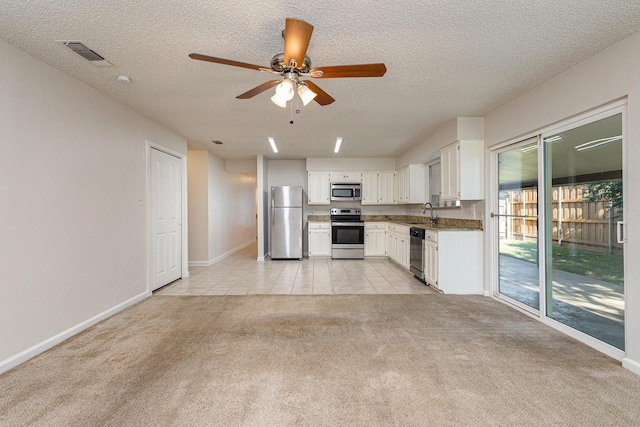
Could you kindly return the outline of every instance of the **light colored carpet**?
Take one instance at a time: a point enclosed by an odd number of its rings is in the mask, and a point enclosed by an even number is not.
[[[412,295],[262,296],[181,297],[156,295],[93,327],[45,353],[0,376],[0,426],[76,426],[196,426],[326,426],[595,425],[629,426],[640,424],[640,378],[621,367],[619,363],[489,298],[476,296]]]

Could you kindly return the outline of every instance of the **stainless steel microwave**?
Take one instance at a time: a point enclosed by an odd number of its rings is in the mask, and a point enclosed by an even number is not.
[[[330,199],[333,201],[361,201],[361,183],[332,183],[330,191]]]

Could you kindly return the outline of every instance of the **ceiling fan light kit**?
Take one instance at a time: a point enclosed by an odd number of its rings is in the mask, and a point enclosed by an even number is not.
[[[310,90],[306,85],[302,84],[301,83],[298,87],[297,91],[303,103],[303,106],[305,106],[314,99],[316,98],[317,94]]]
[[[284,99],[278,96],[277,92],[276,94],[271,97],[271,101],[275,104],[282,108],[286,108],[287,104],[285,103],[288,102]]]
[[[281,83],[276,86],[276,96],[277,96],[286,101],[290,101],[294,96],[295,94],[292,80],[285,78]]]
[[[282,76],[283,80],[273,80],[262,84],[238,96],[237,99],[248,99],[263,92],[276,85],[276,90],[271,99],[276,105],[285,108],[286,102],[292,100],[297,91],[305,106],[313,100],[322,106],[328,105],[334,102],[333,98],[312,82],[308,80],[300,80],[300,77],[327,78],[382,77],[386,72],[386,66],[382,63],[311,68],[311,61],[306,54],[314,27],[305,21],[287,18],[285,23],[284,38],[284,51],[273,56],[269,68],[251,64],[193,53],[188,55],[193,59],[277,74]]]

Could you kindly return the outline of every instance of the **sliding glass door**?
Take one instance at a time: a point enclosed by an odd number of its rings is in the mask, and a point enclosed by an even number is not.
[[[549,134],[544,138],[545,164],[545,232],[546,316],[620,349],[624,350],[624,303],[623,210],[623,151],[622,112],[614,115]]]
[[[492,214],[497,221],[498,261],[498,294],[526,307],[523,308],[538,310],[540,302],[538,242],[538,138],[533,138],[510,147],[497,153],[498,191],[498,200],[497,213]]]
[[[567,326],[621,351],[625,349],[624,248],[625,237],[623,175],[624,106],[619,106],[552,130],[544,131],[537,137],[494,150],[494,180],[492,196],[491,227],[494,256],[494,295],[541,317],[545,321],[563,330]]]

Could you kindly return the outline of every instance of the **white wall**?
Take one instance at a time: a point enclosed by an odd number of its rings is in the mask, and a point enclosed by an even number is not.
[[[189,224],[189,243],[193,250],[189,254],[189,263],[197,265],[209,265],[222,259],[239,249],[256,240],[257,231],[256,214],[256,181],[255,162],[233,161],[225,161],[206,151],[190,151],[188,153],[189,211],[190,218],[195,222]]]
[[[224,162],[223,160],[208,152],[208,208],[209,212],[208,223],[208,254],[210,262],[224,255],[230,250],[229,241],[230,231],[227,226],[228,218],[228,208],[226,204],[228,196],[228,185]]]
[[[228,246],[232,249],[238,248],[256,240],[257,233],[256,208],[256,172],[252,173],[234,173],[228,174],[228,182],[227,205],[228,209],[227,222],[227,227],[231,232],[228,238]]]
[[[624,198],[625,208],[625,219],[628,223],[628,241],[626,245],[625,280],[626,320],[626,350],[627,358],[623,363],[629,368],[640,374],[640,263],[632,262],[640,251],[640,186],[634,184],[640,181],[640,168],[635,166],[640,160],[640,54],[640,33],[637,33],[553,79],[532,91],[494,111],[485,118],[485,139],[487,147],[533,134],[538,130],[626,96],[628,102],[626,151],[624,169],[626,186]]]
[[[305,193],[307,189],[307,177],[306,164],[305,160],[268,160],[268,182],[269,188],[272,186],[304,186]]]
[[[146,193],[146,174],[145,143],[147,139],[180,153],[186,153],[186,140],[60,72],[0,41],[0,148],[2,152],[0,159],[0,372],[44,349],[63,335],[96,317],[102,315],[127,302],[147,295],[147,245],[146,206],[138,206],[136,199]]]
[[[257,167],[257,183],[258,217],[258,254],[257,259],[262,262],[269,253],[270,244],[268,236],[269,230],[269,195],[268,172],[268,161],[262,155],[258,155],[256,163]]]
[[[414,164],[427,163],[440,157],[440,149],[458,140],[480,140],[484,139],[484,119],[480,117],[458,117],[448,122],[427,138],[425,141],[398,157],[396,163],[398,169],[410,164]]]
[[[257,165],[255,160],[225,160],[225,170],[229,173],[253,173],[253,174],[257,173]]]
[[[199,151],[189,150],[187,154],[187,174],[188,196],[188,213],[189,235],[188,239],[189,247],[189,261],[206,261],[209,259],[208,252],[208,219],[209,215],[208,204],[208,156],[206,151]]]
[[[306,161],[306,170],[311,171],[392,171],[396,170],[396,161],[392,158],[308,158]]]

